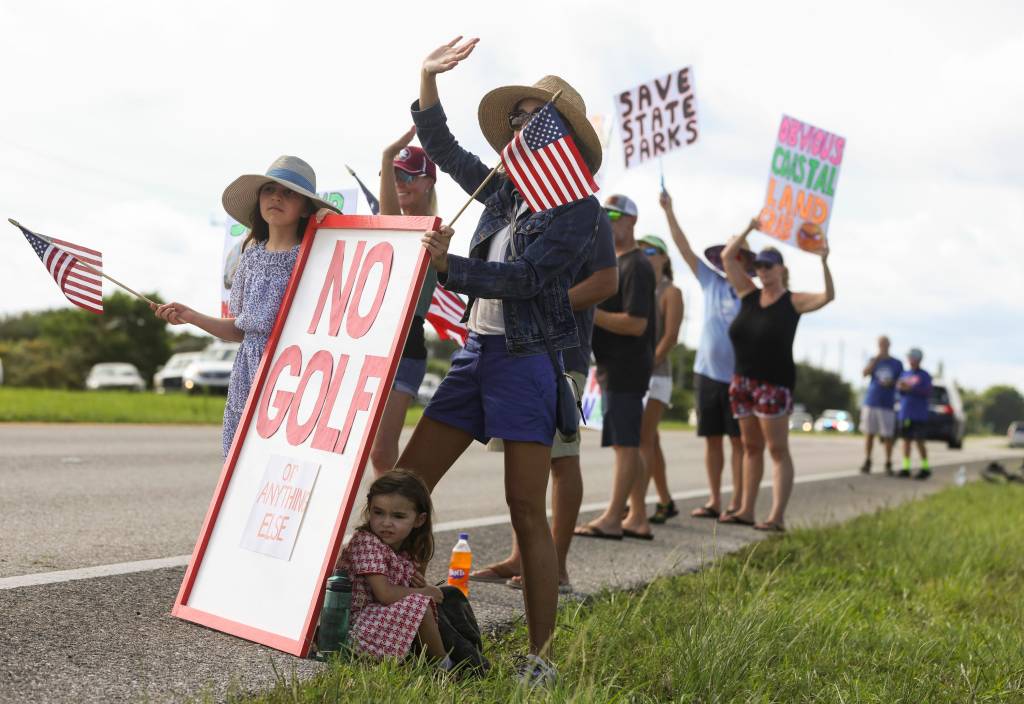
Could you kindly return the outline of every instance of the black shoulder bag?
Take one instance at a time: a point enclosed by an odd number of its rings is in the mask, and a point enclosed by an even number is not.
[[[535,299],[530,301],[533,314],[542,334],[548,354],[554,370],[556,382],[556,428],[560,438],[564,442],[569,443],[575,441],[579,432],[579,423],[583,416],[581,393],[575,381],[568,373],[564,372],[556,356],[546,329],[545,323]]]

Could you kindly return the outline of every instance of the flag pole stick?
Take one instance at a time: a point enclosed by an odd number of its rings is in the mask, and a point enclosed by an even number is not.
[[[500,161],[491,171],[481,184],[477,188],[467,201],[447,225],[449,227],[453,227],[455,223],[472,202],[474,201],[483,189],[490,181],[497,172],[503,167]],[[554,94],[549,102],[554,103],[560,96],[563,90],[558,90]]]
[[[108,275],[96,269],[76,256],[77,263],[85,269],[92,273],[107,279],[116,285],[140,299],[154,306],[160,305],[155,302]],[[33,232],[33,234],[51,244],[54,244],[51,238],[41,234]],[[8,217],[9,222],[20,229],[28,230],[16,221]]]

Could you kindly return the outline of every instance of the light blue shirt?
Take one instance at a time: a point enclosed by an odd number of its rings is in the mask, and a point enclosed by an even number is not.
[[[723,383],[730,383],[734,374],[735,357],[728,329],[740,310],[740,300],[726,278],[698,259],[697,270],[697,278],[702,288],[704,303],[704,325],[696,355],[694,372]]]

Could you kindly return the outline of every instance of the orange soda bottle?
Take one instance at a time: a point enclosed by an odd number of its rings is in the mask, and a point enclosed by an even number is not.
[[[468,541],[468,533],[460,533],[458,541],[452,550],[447,583],[459,589],[468,597],[469,589],[469,578],[472,562],[472,553]]]

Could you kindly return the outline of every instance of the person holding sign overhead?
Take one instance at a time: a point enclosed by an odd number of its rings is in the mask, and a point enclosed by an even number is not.
[[[800,315],[822,308],[834,299],[834,287],[827,261],[829,251],[826,244],[820,251],[826,290],[820,293],[789,292],[788,273],[781,253],[773,247],[765,248],[754,259],[754,268],[763,285],[760,289],[748,274],[738,256],[748,236],[759,224],[755,218],[740,236],[731,238],[721,255],[727,276],[741,301],[740,310],[729,330],[736,357],[735,373],[729,391],[732,412],[739,422],[744,450],[744,496],[739,512],[724,517],[721,522],[750,525],[759,530],[785,532],[784,514],[793,487],[794,467],[788,444],[788,417],[792,410],[792,392],[797,378],[792,348]],[[763,472],[763,452],[766,444],[773,462],[773,504],[767,520],[755,524],[754,509]]]
[[[233,277],[229,310],[233,317],[223,318],[204,315],[176,301],[152,307],[156,315],[173,325],[190,323],[221,339],[242,342],[232,368],[224,414],[221,451],[226,459],[242,415],[250,389],[291,276],[309,218],[315,214],[319,221],[330,211],[341,213],[336,206],[316,195],[316,179],[314,171],[305,161],[293,156],[282,156],[273,163],[264,175],[243,175],[231,183],[223,193],[222,200],[225,209],[234,219],[250,228],[250,232],[243,244],[241,259]]]
[[[453,229],[425,233],[424,241],[441,283],[450,291],[470,294],[466,315],[471,333],[465,347],[453,357],[451,369],[436,392],[397,464],[418,474],[432,490],[473,440],[485,442],[494,436],[504,441],[506,499],[522,555],[522,571],[530,651],[517,668],[521,682],[552,685],[558,676],[548,660],[557,604],[558,562],[546,516],[545,499],[552,442],[556,428],[557,376],[549,354],[580,346],[568,291],[590,253],[601,212],[600,203],[590,195],[543,209],[533,207],[537,200],[550,203],[551,192],[524,193],[509,175],[497,174],[460,146],[451,133],[438,94],[436,75],[453,69],[470,55],[478,41],[457,38],[430,53],[422,63],[419,100],[411,106],[420,141],[430,158],[485,207],[465,258],[447,253]],[[479,105],[479,122],[486,140],[499,152],[533,131],[526,128],[535,117],[553,133],[567,132],[571,139],[558,139],[582,156],[583,163],[572,165],[595,173],[601,165],[602,152],[599,138],[587,118],[584,101],[566,81],[549,75],[532,86],[504,86],[486,94]]]

